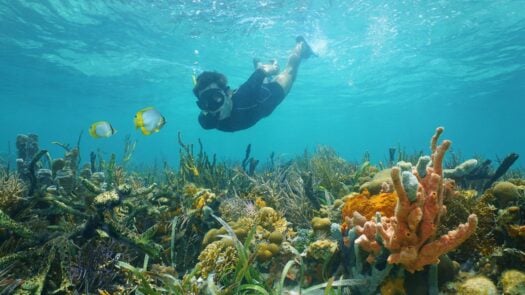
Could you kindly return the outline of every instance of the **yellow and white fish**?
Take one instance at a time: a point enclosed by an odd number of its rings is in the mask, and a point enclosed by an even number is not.
[[[113,128],[109,122],[105,121],[99,121],[92,124],[89,129],[89,134],[94,138],[107,138],[112,136],[118,131]]]
[[[161,128],[165,125],[166,121],[165,119],[159,111],[152,107],[147,107],[137,112],[134,119],[134,124],[136,129],[141,129],[143,135],[150,135],[154,133],[159,132]]]

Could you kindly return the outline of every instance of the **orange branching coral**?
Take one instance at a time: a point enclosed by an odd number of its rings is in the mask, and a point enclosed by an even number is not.
[[[425,175],[415,169],[411,172],[407,171],[402,173],[399,167],[392,168],[391,175],[395,189],[399,197],[395,212],[395,216],[390,218],[383,217],[377,228],[383,240],[385,246],[391,253],[388,258],[388,263],[404,265],[405,270],[412,272],[422,270],[425,265],[438,263],[440,256],[456,248],[473,234],[477,226],[478,220],[475,214],[469,215],[467,223],[459,225],[456,230],[451,231],[437,239],[433,239],[442,216],[446,212],[443,202],[444,195],[442,163],[445,153],[449,149],[451,142],[447,140],[438,145],[439,136],[443,132],[443,128],[439,127],[431,140],[432,160],[432,167],[427,166]]]
[[[381,216],[390,217],[394,215],[394,211],[397,201],[397,195],[395,192],[389,193],[382,193],[369,197],[366,192],[352,197],[347,198],[344,205],[342,211],[343,223],[347,217],[352,218],[354,212],[357,212],[364,216],[368,220],[375,216],[376,212],[380,212]]]

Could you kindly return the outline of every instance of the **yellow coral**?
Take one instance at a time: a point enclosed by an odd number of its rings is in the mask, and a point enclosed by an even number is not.
[[[506,270],[502,275],[500,281],[504,294],[514,295],[514,294],[518,295],[519,294],[525,294],[525,273],[517,270]]]
[[[483,276],[477,276],[468,279],[459,286],[458,290],[458,294],[463,295],[495,295],[498,293],[496,287],[493,282],[489,279]]]
[[[457,193],[462,197],[466,199],[470,199],[475,198],[478,196],[478,192],[475,190],[462,190]]]
[[[361,194],[355,195],[351,197],[347,197],[344,205],[342,211],[342,217],[344,223],[346,217],[352,218],[354,212],[358,212],[365,217],[369,219],[375,216],[376,212],[380,212],[382,216],[389,217],[394,216],[394,211],[397,201],[397,195],[395,192],[389,193],[382,193],[369,197],[367,192]]]
[[[266,202],[260,197],[257,197],[255,200],[255,204],[257,207],[258,208],[262,208],[267,206]]]
[[[201,276],[206,279],[210,273],[214,272],[217,274],[215,278],[219,278],[228,273],[234,271],[238,260],[237,252],[231,239],[221,239],[210,244],[201,252],[198,258],[199,262]]]
[[[194,200],[193,204],[193,208],[197,209],[201,209],[205,206],[210,204],[217,200],[217,196],[212,192],[208,189],[197,189],[197,190],[193,195]]]
[[[266,230],[271,231],[285,232],[288,224],[286,220],[278,213],[274,209],[270,207],[262,207],[258,212],[256,219],[256,223],[262,227]]]
[[[329,259],[337,250],[338,249],[337,242],[330,240],[325,239],[323,240],[319,240],[314,242],[309,245],[306,251],[307,256],[316,260],[320,260],[324,261]]]
[[[187,163],[183,166],[185,167],[187,171],[191,172],[192,175],[196,177],[200,176],[199,175],[199,172],[197,167],[192,163]]]
[[[26,188],[22,180],[17,176],[19,175],[13,173],[9,174],[2,169],[0,169],[0,209],[4,211],[4,212],[8,212],[12,209],[17,206],[20,201],[21,201]]]
[[[381,285],[380,290],[382,295],[405,295],[406,291],[404,287],[404,279],[401,277],[398,277],[394,278],[389,278]]]
[[[245,242],[246,235],[255,227],[256,229],[254,239],[251,245],[244,245],[250,247],[257,246],[256,257],[259,262],[265,262],[270,260],[280,252],[281,246],[280,246],[284,239],[285,231],[287,234],[287,220],[283,217],[272,208],[268,207],[262,207],[256,214],[255,218],[247,217],[242,217],[233,222],[228,223],[241,242]],[[210,244],[206,247],[218,247],[216,246],[210,246],[216,243],[215,240],[222,234],[227,234],[224,228],[212,229],[206,233],[203,241],[203,245]]]

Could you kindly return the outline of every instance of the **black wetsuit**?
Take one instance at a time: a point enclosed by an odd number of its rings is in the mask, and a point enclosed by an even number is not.
[[[285,94],[281,86],[275,82],[263,83],[265,78],[265,74],[262,69],[257,69],[250,77],[250,78],[235,91],[232,97],[232,109],[230,117],[226,118],[222,120],[218,120],[218,114],[214,115],[210,114],[204,115],[202,112],[199,116],[199,122],[204,129],[211,129],[215,128],[219,130],[231,132],[246,129],[256,124],[261,119],[271,114],[274,109],[283,101]]]

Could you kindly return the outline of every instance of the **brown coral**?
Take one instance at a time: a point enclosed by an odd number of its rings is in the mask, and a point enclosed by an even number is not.
[[[496,215],[495,207],[490,205],[486,195],[476,199],[477,192],[472,190],[460,190],[455,193],[454,197],[444,199],[444,204],[447,209],[447,216],[441,220],[440,228],[438,234],[444,234],[455,227],[460,223],[467,219],[472,212],[478,216],[478,224],[477,229],[471,238],[465,241],[457,250],[448,254],[455,260],[463,262],[471,257],[473,249],[483,255],[488,255],[494,251],[494,246],[496,242],[494,234]]]
[[[497,204],[498,204],[499,208],[503,208],[516,202],[520,198],[520,194],[516,185],[510,182],[503,181],[497,183],[493,188],[493,195],[495,196]]]

